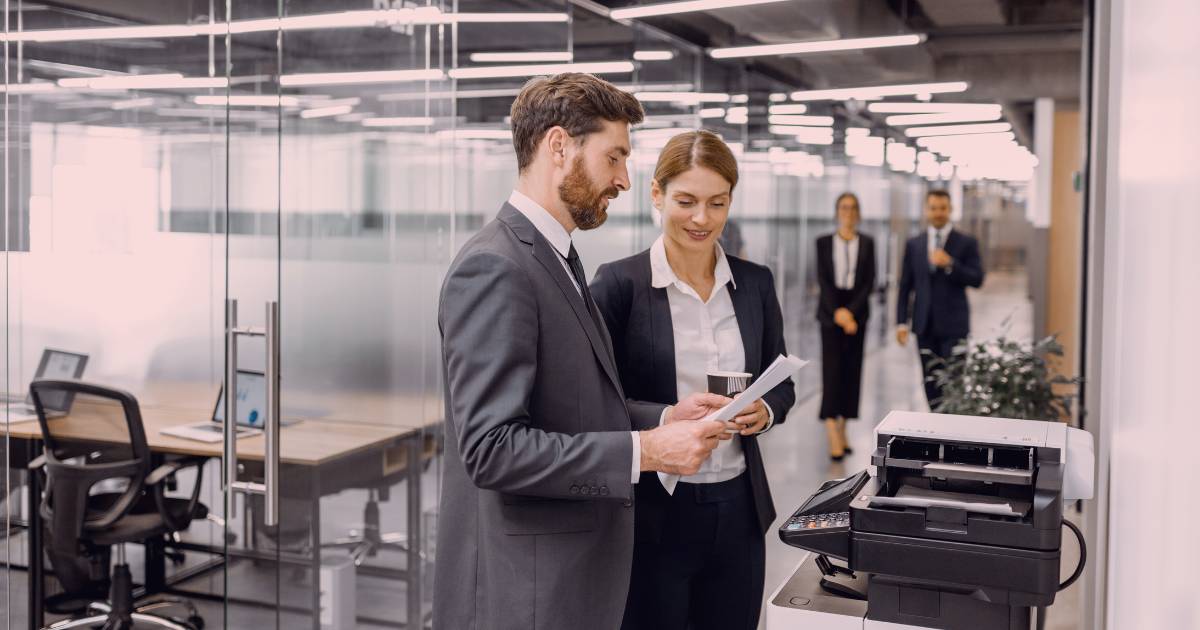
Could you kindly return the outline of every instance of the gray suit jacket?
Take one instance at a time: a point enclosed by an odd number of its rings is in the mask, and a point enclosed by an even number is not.
[[[665,405],[625,402],[606,329],[596,327],[554,248],[519,211],[506,203],[497,217],[465,244],[450,267],[441,292],[439,324],[443,339],[447,426],[434,588],[434,628],[444,630],[613,630],[619,627],[628,589],[634,532],[631,428],[657,419]]]

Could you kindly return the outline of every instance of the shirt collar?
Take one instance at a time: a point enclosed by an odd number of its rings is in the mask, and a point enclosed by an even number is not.
[[[655,288],[664,288],[673,284],[683,284],[670,266],[665,250],[664,237],[660,235],[652,245],[650,249],[650,258],[652,274],[651,285]],[[736,284],[733,278],[727,258],[719,243],[713,243],[716,250],[716,260],[714,289],[728,284],[736,290]]]
[[[561,224],[548,211],[535,201],[517,190],[513,190],[507,203],[514,207],[525,216],[561,256],[568,257],[572,242],[571,236]]]
[[[928,228],[928,234],[930,239],[932,240],[940,233],[943,243],[944,243],[950,232],[953,228],[953,222],[949,222],[940,229],[941,230],[934,228],[931,224]]]

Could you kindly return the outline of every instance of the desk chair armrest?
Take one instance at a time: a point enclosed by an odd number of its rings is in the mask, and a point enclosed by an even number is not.
[[[204,457],[185,457],[164,463],[153,470],[147,477],[145,483],[148,486],[154,486],[160,483],[171,475],[186,467],[202,465],[208,459]]]
[[[204,465],[208,458],[204,457],[186,457],[168,462],[156,468],[146,479],[146,485],[152,488],[157,508],[167,526],[173,531],[182,531],[189,526],[197,504],[201,489]],[[164,480],[178,471],[190,467],[196,467],[196,479],[184,513],[182,515],[174,514],[167,508]]]

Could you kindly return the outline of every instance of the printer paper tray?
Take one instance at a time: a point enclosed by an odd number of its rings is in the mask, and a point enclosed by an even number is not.
[[[1011,499],[941,491],[922,488],[904,484],[893,497],[877,496],[870,497],[870,505],[889,507],[915,507],[919,508],[938,507],[961,509],[971,513],[1011,517],[1021,517],[1028,513],[1031,506],[1028,502]]]

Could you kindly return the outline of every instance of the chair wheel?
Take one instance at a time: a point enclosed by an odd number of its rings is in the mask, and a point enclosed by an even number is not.
[[[203,618],[197,615],[193,615],[188,618],[188,623],[196,630],[203,630],[205,626],[205,623]]]

